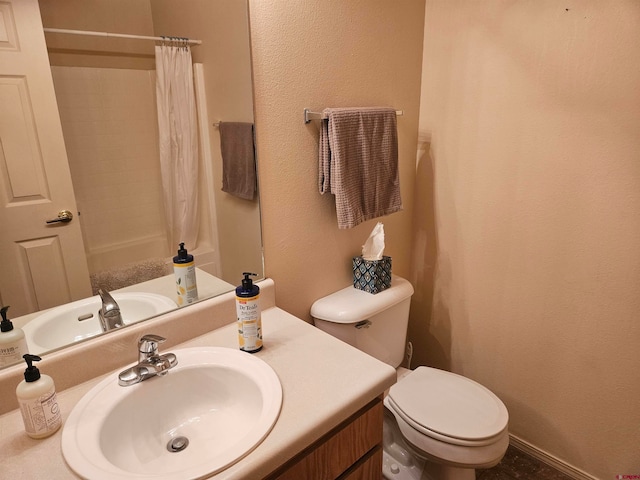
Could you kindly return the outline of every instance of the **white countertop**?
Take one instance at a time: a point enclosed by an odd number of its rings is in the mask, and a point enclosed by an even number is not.
[[[396,374],[393,368],[347,345],[277,307],[263,310],[262,317],[264,337],[264,348],[255,354],[270,365],[280,378],[283,390],[283,403],[279,418],[270,433],[259,446],[236,464],[212,477],[216,479],[235,479],[262,478],[321,437],[395,383]],[[31,439],[24,432],[21,416],[17,409],[0,416],[0,449],[2,461],[2,478],[37,480],[50,480],[76,478],[62,458],[60,442],[62,429],[52,436],[42,440]],[[237,348],[237,329],[233,323],[160,352],[173,351],[183,347],[200,346],[223,346]],[[65,421],[78,400],[106,375],[102,376],[58,392],[58,400]],[[40,369],[46,374],[46,364]],[[154,333],[152,327],[148,333]]]

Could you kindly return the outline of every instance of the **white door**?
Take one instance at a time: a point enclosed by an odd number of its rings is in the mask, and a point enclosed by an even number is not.
[[[88,270],[61,126],[37,0],[3,0],[0,5],[0,299],[4,305],[11,305],[10,316],[13,317],[90,296],[91,292]],[[69,210],[74,218],[68,222],[45,223],[56,218],[62,210]]]

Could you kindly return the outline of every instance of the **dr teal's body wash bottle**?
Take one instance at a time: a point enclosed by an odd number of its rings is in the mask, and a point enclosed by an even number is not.
[[[241,285],[236,288],[236,302],[237,322],[240,350],[252,353],[259,351],[263,345],[262,336],[261,315],[259,303],[259,294],[260,290],[258,286],[254,285],[250,276],[258,276],[253,273],[243,272],[244,278]]]
[[[177,303],[179,307],[189,304],[194,303],[198,298],[194,257],[188,253],[184,247],[184,243],[180,243],[180,247],[177,255],[173,257],[173,262],[176,285]]]

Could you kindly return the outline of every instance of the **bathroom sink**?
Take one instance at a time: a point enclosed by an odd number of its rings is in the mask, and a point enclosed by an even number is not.
[[[62,434],[62,452],[67,463],[80,477],[119,479],[142,478],[170,480],[195,479],[222,471],[252,451],[269,433],[279,414],[282,401],[282,389],[277,375],[268,364],[253,355],[233,349],[220,347],[196,347],[172,350],[179,362],[166,375],[153,377],[132,386],[118,386],[118,373],[110,375],[88,392],[74,408],[64,426]]]
[[[98,312],[102,306],[101,298],[98,295],[53,308],[38,316],[23,326],[30,353],[37,354],[82,340],[102,333]],[[111,294],[120,307],[122,318],[125,324],[133,323],[177,308],[176,302],[162,295],[140,292],[123,292]]]

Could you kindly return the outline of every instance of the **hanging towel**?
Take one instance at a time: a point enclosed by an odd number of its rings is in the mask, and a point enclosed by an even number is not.
[[[323,111],[327,119],[322,121],[319,150],[319,187],[320,193],[330,192],[335,195],[338,227],[342,229],[351,228],[367,220],[390,214],[402,210],[399,182],[398,164],[397,117],[394,109],[382,107],[370,107],[368,108],[328,108]]]
[[[231,122],[222,122],[219,124],[221,151],[223,163],[223,180],[222,191],[243,199],[254,200],[256,188],[256,177],[253,123]]]

